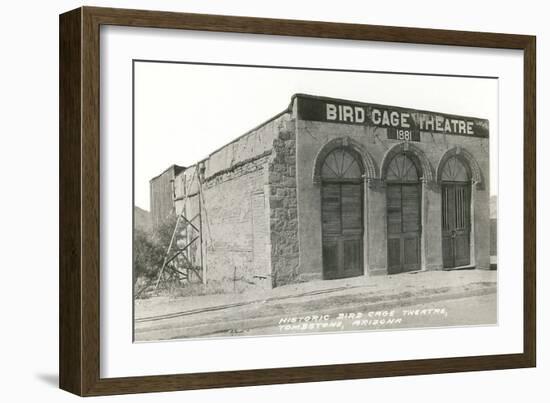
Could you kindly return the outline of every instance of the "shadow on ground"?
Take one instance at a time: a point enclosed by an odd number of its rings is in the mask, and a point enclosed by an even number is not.
[[[57,373],[54,374],[50,373],[38,373],[40,374],[35,374],[35,377],[44,383],[50,386],[52,386],[56,388],[59,386],[59,377]]]

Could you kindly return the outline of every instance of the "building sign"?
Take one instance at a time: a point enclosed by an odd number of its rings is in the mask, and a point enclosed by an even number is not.
[[[372,125],[388,128],[387,133],[387,138],[402,141],[420,141],[420,132],[410,112],[399,111],[391,109],[375,107],[370,107],[370,114]]]
[[[299,118],[305,120],[356,125],[363,125],[387,128],[388,138],[405,141],[420,141],[420,132],[426,132],[475,137],[489,137],[488,120],[436,113],[396,107],[356,103],[343,101],[337,101],[312,97],[305,97],[298,95],[298,110]]]
[[[419,130],[415,129],[393,128],[388,128],[387,135],[388,139],[403,141],[413,141],[420,142],[420,134]]]

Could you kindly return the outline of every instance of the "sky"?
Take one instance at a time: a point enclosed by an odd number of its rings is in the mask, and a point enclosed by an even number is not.
[[[173,164],[186,166],[191,165],[232,140],[287,108],[294,93],[304,93],[371,103],[376,103],[490,119],[491,177],[491,194],[497,194],[498,165],[496,155],[498,136],[498,80],[493,78],[456,77],[358,72],[318,71],[295,69],[205,65],[147,62],[136,62],[134,81],[135,118],[134,123],[134,147],[135,153],[134,182],[135,204],[149,211],[149,180]]]

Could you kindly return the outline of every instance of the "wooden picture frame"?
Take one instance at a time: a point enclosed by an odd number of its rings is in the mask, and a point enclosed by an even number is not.
[[[535,285],[536,251],[536,152],[535,144],[536,82],[536,42],[534,36],[366,25],[210,15],[87,7],[82,7],[60,15],[60,286],[60,351],[60,388],[78,395],[86,396],[275,384],[486,370],[533,367],[536,362],[536,289]],[[523,294],[524,298],[523,353],[497,355],[317,366],[115,378],[100,378],[100,328],[99,299],[100,289],[99,266],[100,224],[99,120],[100,28],[105,25],[211,31],[222,33],[243,33],[441,45],[522,50],[524,63],[524,133],[524,241]]]

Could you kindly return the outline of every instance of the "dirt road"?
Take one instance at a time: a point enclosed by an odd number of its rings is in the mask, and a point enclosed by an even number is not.
[[[364,312],[362,319],[352,318],[344,318],[340,327],[336,328],[321,328],[317,331],[354,331],[377,330],[402,329],[424,327],[432,327],[473,325],[484,325],[494,323],[496,316],[496,293],[486,295],[442,301],[435,303],[427,303],[418,305],[404,306],[394,310],[394,318],[402,318],[401,322],[376,320],[376,318],[367,318]],[[311,330],[293,329],[278,324],[261,328],[250,329],[240,334],[247,335],[267,335],[311,333]],[[228,335],[233,334],[229,330]]]
[[[136,305],[135,340],[140,341],[203,337],[216,337],[289,334],[334,331],[351,331],[490,324],[496,324],[496,272],[466,271],[460,272],[435,272],[412,275],[390,276],[378,279],[360,279],[299,285],[286,289],[278,289],[261,294],[190,297],[167,302],[159,299],[145,300]]]

